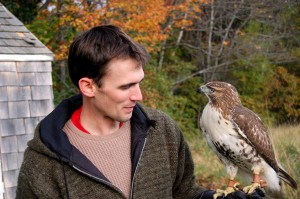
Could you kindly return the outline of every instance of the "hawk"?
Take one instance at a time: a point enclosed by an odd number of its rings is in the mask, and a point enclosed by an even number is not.
[[[225,166],[226,172],[229,176],[229,181],[227,190],[217,190],[215,197],[226,195],[236,190],[238,184],[235,178],[238,172],[252,181],[252,185],[244,187],[243,191],[249,194],[253,192],[256,188],[263,188],[268,185],[267,189],[274,193],[275,192],[280,193],[280,178],[293,188],[297,190],[297,184],[293,178],[282,168],[275,156],[275,152],[268,134],[268,129],[266,128],[257,114],[242,105],[237,90],[229,83],[216,81],[207,83],[199,88],[199,92],[203,93],[208,97],[209,101],[199,116],[200,120],[199,123],[202,132],[208,144],[217,155],[221,161]]]

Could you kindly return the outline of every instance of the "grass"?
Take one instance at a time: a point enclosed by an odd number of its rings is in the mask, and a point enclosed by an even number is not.
[[[223,166],[217,157],[208,146],[201,132],[199,130],[199,135],[187,135],[186,138],[190,146],[195,164],[195,173],[198,184],[207,188],[211,189],[220,188],[224,188],[227,183],[227,179],[228,179]],[[270,136],[273,143],[276,153],[277,158],[285,170],[295,179],[299,187],[300,181],[300,124],[295,126],[288,126],[270,127]],[[294,198],[300,198],[300,187],[297,191],[293,189],[283,182],[282,190],[284,194],[287,199]]]
[[[270,128],[271,134],[270,135],[276,150],[276,155],[284,169],[294,178],[299,186],[300,182],[300,125],[295,126],[282,126],[275,128]],[[300,188],[296,191],[291,188],[285,183],[283,183],[283,191],[287,199],[288,198],[300,198]]]

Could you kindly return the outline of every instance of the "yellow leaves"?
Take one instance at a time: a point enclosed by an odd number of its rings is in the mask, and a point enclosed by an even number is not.
[[[182,3],[174,6],[173,5],[172,12],[173,26],[179,28],[183,28],[188,29],[193,26],[195,20],[199,20],[202,14],[201,9],[201,5],[206,4],[210,1],[204,0],[187,0]]]
[[[72,41],[75,35],[80,32],[101,24],[113,24],[119,26],[135,40],[145,46],[150,53],[159,51],[162,43],[170,36],[172,28],[187,28],[192,26],[193,18],[197,17],[195,13],[201,12],[199,5],[200,1],[202,3],[207,2],[203,0],[188,0],[178,4],[174,5],[174,1],[158,0],[145,0],[141,1],[135,0],[112,0],[98,3],[96,2],[88,3],[84,0],[66,0],[60,4],[59,8],[51,10],[45,10],[39,14],[38,18],[44,19],[50,16],[56,18],[55,24],[53,26],[53,30],[57,36],[53,41],[52,47],[57,59],[66,59],[67,55],[68,44]],[[59,41],[57,45],[57,37]]]
[[[82,6],[79,6],[75,4],[71,4],[71,5],[66,6],[64,12],[62,12],[62,16],[60,18],[60,24],[61,26],[65,25],[70,26],[74,28],[79,31],[85,30],[90,28],[96,25],[99,25],[100,17],[100,10],[90,10],[87,6],[87,4],[79,4]]]
[[[57,48],[55,52],[56,56],[57,61],[58,60],[62,60],[66,59],[66,57],[68,50],[68,46],[70,45],[66,45],[66,44],[62,42],[60,46],[59,44],[58,50]]]
[[[240,35],[241,36],[245,36],[246,34],[246,33],[238,29],[237,31],[236,29],[236,34]]]
[[[223,43],[224,46],[228,46],[230,43],[230,41],[228,40],[224,40]]]
[[[165,6],[164,0],[146,0],[142,1],[122,0],[111,0],[108,5],[109,6],[108,10],[105,14],[109,22],[120,26],[135,40],[141,43],[146,46],[147,50],[151,52],[159,49],[155,49],[155,47],[158,43],[162,41],[169,36],[162,30],[161,25],[165,23],[168,16],[169,9]]]
[[[100,24],[101,13],[99,9],[90,9],[86,3],[82,0],[80,1],[78,0],[76,4],[72,1],[63,3],[59,6],[59,9],[54,9],[50,11],[49,10],[45,10],[39,14],[37,18],[42,19],[52,18],[56,18],[55,23],[52,23],[52,31],[56,34],[55,38],[51,38],[53,43],[48,47],[54,51],[56,60],[63,60],[67,58],[68,48],[70,43],[73,39],[75,35],[79,32],[83,31]]]

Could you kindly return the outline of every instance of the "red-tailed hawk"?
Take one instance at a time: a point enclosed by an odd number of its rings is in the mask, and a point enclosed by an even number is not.
[[[289,184],[292,188],[297,189],[297,184],[293,178],[281,167],[276,158],[273,147],[266,128],[259,117],[255,113],[243,106],[240,100],[236,89],[231,84],[223,82],[209,82],[198,89],[208,97],[209,101],[202,112],[199,123],[202,131],[209,145],[225,166],[229,178],[228,189],[216,193],[215,197],[222,195],[226,195],[235,190],[235,178],[238,172],[244,176],[248,176],[253,183],[243,189],[246,193],[251,193],[257,188],[265,186],[265,181],[267,184],[267,189],[273,192],[280,192],[280,179]]]

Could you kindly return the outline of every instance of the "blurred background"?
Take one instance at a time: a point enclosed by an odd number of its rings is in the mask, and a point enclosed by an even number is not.
[[[300,183],[300,40],[300,2],[296,0],[177,0],[27,0],[1,0],[2,4],[11,12],[42,42],[55,54],[52,72],[54,99],[55,105],[65,98],[78,92],[69,79],[66,62],[68,47],[77,34],[94,26],[105,24],[114,24],[119,26],[135,40],[145,46],[151,56],[151,60],[145,69],[145,79],[142,84],[144,97],[143,104],[165,111],[178,123],[190,145],[196,165],[196,174],[198,183],[208,188],[220,187],[226,184],[226,176],[222,166],[216,157],[210,150],[204,140],[197,124],[198,113],[202,110],[207,102],[207,98],[197,92],[197,88],[204,83],[215,80],[228,82],[234,85],[240,94],[243,105],[255,111],[270,129],[270,134],[276,148],[278,157],[288,172]],[[300,198],[300,191],[294,191],[287,187],[283,187],[288,198]]]

